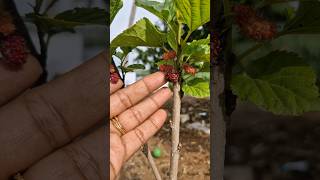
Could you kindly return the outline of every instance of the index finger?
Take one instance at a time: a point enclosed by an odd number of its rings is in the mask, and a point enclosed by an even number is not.
[[[113,94],[110,98],[110,117],[114,117],[114,116],[118,115],[125,110],[134,105],[159,88],[166,83],[165,77],[164,73],[160,72],[157,72],[147,76],[135,83],[131,85],[126,88],[120,90]]]

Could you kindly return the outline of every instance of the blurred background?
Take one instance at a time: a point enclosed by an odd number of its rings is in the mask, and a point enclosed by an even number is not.
[[[60,33],[52,37],[48,49],[48,79],[50,80],[76,67],[85,61],[92,57],[96,55],[107,47],[107,42],[108,38],[106,26],[99,26],[90,25],[86,26],[76,27],[76,33]],[[48,11],[48,15],[52,16],[66,10],[72,9],[76,7],[97,7],[101,8],[106,9],[108,3],[104,0],[58,0],[56,4]],[[25,18],[25,14],[29,13],[33,11],[32,7],[35,3],[35,0],[15,0],[16,5],[21,16]],[[33,24],[26,22],[26,25],[28,29],[35,46],[39,51],[39,43],[36,28]],[[52,0],[44,0],[44,6],[47,6]]]
[[[320,158],[319,154],[320,150],[319,140],[320,134],[320,113],[316,112],[294,117],[284,116],[276,116],[261,109],[249,103],[239,103],[231,119],[231,123],[228,129],[229,133],[228,136],[226,166],[226,180],[320,180]],[[253,60],[266,54],[273,50],[285,50],[296,53],[312,66],[318,75],[318,81],[319,83],[320,65],[320,35],[287,35],[274,40],[263,47],[246,58],[246,62]],[[273,1],[236,0],[233,2],[249,5],[253,7],[259,7],[259,12],[263,17],[276,23],[279,31],[288,19],[292,18],[296,10],[299,5],[299,1],[287,1],[287,3],[276,3],[271,5],[263,6],[261,5],[266,2],[277,2]],[[252,46],[255,42],[246,38],[240,34],[237,26],[234,26],[233,33],[234,38],[233,47],[235,53],[239,54]]]

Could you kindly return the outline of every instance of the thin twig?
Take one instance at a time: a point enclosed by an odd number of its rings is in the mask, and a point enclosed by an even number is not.
[[[149,147],[148,144],[145,144],[143,147],[143,152],[147,158],[150,166],[151,166],[154,176],[155,176],[156,180],[162,180],[160,173],[153,158]]]

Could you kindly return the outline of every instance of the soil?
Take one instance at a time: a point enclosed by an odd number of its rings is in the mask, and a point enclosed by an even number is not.
[[[320,180],[320,113],[308,113],[302,116],[291,117],[283,116],[276,116],[262,110],[250,104],[239,104],[236,111],[232,115],[232,121],[228,129],[228,134],[226,152],[225,180]],[[209,124],[208,108],[209,104],[208,100],[201,100],[188,97],[183,99],[182,110],[182,114],[189,114],[190,118],[186,122],[181,125],[181,139],[182,145],[179,172],[179,179],[186,180],[206,180],[210,179],[210,140],[209,135],[198,130],[192,130],[185,128],[191,123],[199,121]],[[151,180],[155,179],[143,153],[140,152],[135,154],[122,170],[120,180]],[[170,144],[170,127],[169,120],[159,133],[149,141],[151,148],[160,147],[163,153],[161,157],[155,160],[159,168],[164,179],[168,179]],[[171,107],[169,102],[167,109]]]
[[[189,111],[190,119],[185,123],[181,124],[180,140],[182,145],[181,147],[178,179],[182,179],[191,180],[195,179],[200,180],[210,180],[210,144],[209,135],[198,130],[187,129],[186,125],[198,120],[200,118],[207,122],[209,121],[208,116],[203,116],[208,110],[204,104],[208,104],[208,100],[199,100],[189,97],[184,97],[182,105],[182,113]],[[155,161],[163,179],[169,179],[170,155],[171,140],[169,119],[162,129],[154,137],[150,139],[148,143],[151,150],[156,147],[161,148],[162,152],[161,157],[155,159]],[[144,154],[140,151],[133,156],[126,164],[122,170],[119,180],[151,180],[155,179],[151,169],[149,166],[148,161]],[[171,101],[167,105],[167,109],[171,109]],[[197,115],[202,113],[202,116]]]

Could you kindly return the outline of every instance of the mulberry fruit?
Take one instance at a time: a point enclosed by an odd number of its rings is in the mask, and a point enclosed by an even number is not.
[[[175,72],[170,72],[166,73],[166,76],[165,76],[168,81],[175,83],[179,81],[179,73]]]
[[[163,61],[164,60],[174,59],[176,56],[176,52],[174,51],[170,51],[165,53],[164,53],[162,57]]]
[[[170,72],[174,71],[174,67],[171,65],[167,65],[163,64],[165,65],[160,65],[159,68],[160,71],[165,72]]]
[[[12,17],[7,13],[5,12],[0,12],[0,33],[4,35],[5,36],[7,36],[13,33],[16,29],[14,24],[13,21]]]
[[[11,67],[18,68],[26,62],[26,60],[28,53],[25,42],[24,38],[20,36],[16,35],[12,35],[5,38],[2,42],[0,47],[0,51],[2,55],[2,61],[3,59],[5,63]]]
[[[233,12],[236,14],[235,19],[240,29],[240,31],[248,37],[258,41],[265,40],[269,40],[273,39],[276,35],[277,33],[277,29],[275,24],[259,16],[255,10],[248,6],[242,5],[237,5],[233,7]]]
[[[120,78],[119,74],[117,73],[115,68],[113,64],[110,64],[110,82],[113,84],[117,84],[117,83]]]
[[[165,76],[166,80],[167,80],[174,83],[177,82],[178,82],[179,78],[179,74],[176,70],[174,66],[170,65],[163,64],[165,65],[160,65],[159,67],[160,71],[165,73]]]
[[[197,71],[196,68],[193,67],[187,64],[184,64],[183,67],[184,71],[189,74],[194,75],[195,75]]]
[[[116,73],[110,73],[110,82],[113,84],[117,84],[118,80],[119,82],[120,76],[117,74],[119,73],[114,72]]]

